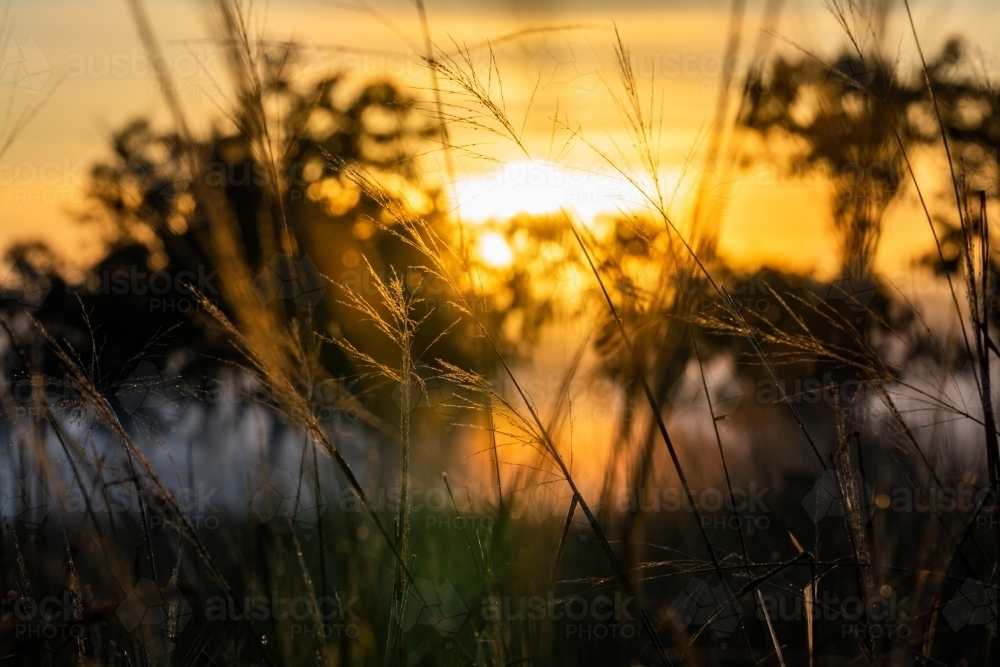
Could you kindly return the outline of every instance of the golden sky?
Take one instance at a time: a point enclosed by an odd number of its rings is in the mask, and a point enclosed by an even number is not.
[[[464,133],[453,138],[458,143],[471,143],[494,160],[460,158],[457,185],[463,216],[472,220],[515,213],[518,208],[539,212],[567,206],[585,217],[637,197],[592,151],[579,144],[565,155],[551,139],[554,111],[582,128],[585,138],[606,150],[629,143],[611,96],[618,90],[612,46],[615,26],[632,52],[641,78],[651,79],[662,100],[661,156],[665,180],[680,178],[686,156],[709,127],[718,95],[720,62],[728,34],[730,2],[436,2],[429,0],[427,8],[432,40],[447,51],[456,43],[467,45],[479,63],[486,63],[486,40],[493,42],[509,115],[524,126],[530,156],[497,139]],[[162,99],[124,0],[12,0],[3,23],[3,71],[0,100],[13,102],[14,115],[50,95],[28,126],[0,158],[0,248],[18,240],[39,239],[80,262],[92,257],[98,247],[73,217],[81,207],[89,164],[107,153],[107,138],[126,121],[143,115],[166,123]],[[367,5],[347,1],[276,0],[255,3],[256,30],[269,38],[299,41],[309,56],[305,76],[340,66],[371,76],[391,75],[425,99],[431,81],[417,54],[421,48],[420,25],[411,1],[373,0]],[[778,262],[805,269],[822,260],[827,213],[824,186],[770,175],[754,169],[740,177],[722,229],[722,252],[747,263]],[[158,0],[146,3],[180,96],[192,118],[218,120],[227,95],[225,65],[210,39],[210,13],[196,0]],[[748,1],[736,69],[795,44],[821,52],[839,49],[841,34],[818,0],[792,0],[784,3],[773,40],[762,39],[763,1]],[[916,26],[931,53],[949,36],[962,33],[996,61],[1000,3],[974,0],[948,2],[914,1]],[[887,246],[895,257],[930,241],[926,226],[916,233],[905,224],[908,203],[903,204],[890,216]],[[896,11],[886,30],[885,49],[911,58],[916,54],[902,13]],[[500,38],[515,32],[555,26],[574,29],[530,34],[504,41]]]

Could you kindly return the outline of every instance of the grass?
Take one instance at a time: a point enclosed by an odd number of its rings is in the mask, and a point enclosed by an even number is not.
[[[907,87],[877,48],[878,7],[829,2],[866,72],[880,72],[876,84],[862,88],[844,67],[816,67],[816,55],[750,72],[735,110],[722,95],[713,124],[682,169],[695,194],[681,206],[663,178],[659,93],[637,75],[624,37],[616,34],[617,83],[608,88],[632,143],[610,152],[557,110],[552,133],[588,150],[642,194],[645,212],[621,211],[610,236],[564,213],[526,228],[564,254],[563,270],[587,281],[584,293],[558,308],[531,295],[533,275],[489,268],[469,250],[475,231],[454,217],[420,210],[399,193],[397,173],[318,148],[322,172],[359,196],[348,222],[373,230],[359,259],[360,283],[322,277],[332,290],[326,300],[262,299],[259,275],[270,251],[292,259],[292,280],[303,281],[310,229],[294,205],[289,166],[322,99],[305,95],[297,127],[281,101],[294,50],[273,49],[252,33],[252,7],[219,0],[216,14],[236,93],[227,114],[265,177],[251,208],[260,242],[252,246],[230,192],[208,184],[212,143],[196,138],[168,79],[161,82],[197,217],[197,251],[218,273],[219,300],[186,286],[198,305],[199,334],[213,339],[205,384],[228,376],[243,399],[214,404],[192,370],[178,378],[108,377],[99,348],[105,320],[92,322],[80,298],[90,351],[74,342],[57,319],[15,304],[0,313],[6,339],[5,430],[0,661],[16,664],[387,664],[660,664],[709,665],[986,664],[995,651],[1000,460],[992,395],[993,266],[988,212],[995,193],[975,189],[949,143],[957,84],[942,79],[921,52],[923,87]],[[944,267],[947,233],[958,240],[958,270],[944,275],[958,326],[943,341],[929,315],[876,272],[873,261],[887,207],[905,185],[865,184],[855,204],[833,206],[843,272],[825,284],[763,270],[767,309],[747,308],[732,285],[733,270],[716,253],[724,196],[707,185],[721,153],[739,156],[722,171],[738,173],[756,135],[782,130],[810,140],[810,162],[834,169],[848,158],[908,175]],[[451,172],[453,151],[485,156],[483,146],[453,146],[454,129],[465,125],[534,158],[525,127],[507,112],[501,67],[493,56],[482,70],[466,47],[436,48],[425,6],[418,4],[434,101],[429,116]],[[911,164],[919,141],[905,124],[908,105],[928,102],[948,164],[954,223],[944,234]],[[822,73],[819,127],[793,129],[761,116],[769,107],[758,83],[814,82]],[[580,324],[580,341],[559,341],[569,360],[551,391],[538,396],[535,365],[560,317]],[[595,401],[574,392],[610,377],[628,378],[598,403],[622,407],[602,433],[581,414]],[[541,312],[534,351],[493,305],[508,290],[513,310]],[[157,338],[144,345],[134,359],[174,359],[192,340],[171,347]],[[149,55],[160,50],[141,1],[129,6]],[[736,52],[745,6],[734,2],[728,52]],[[738,369],[727,390],[718,373],[731,362]],[[845,120],[837,107],[849,96],[858,110]],[[841,194],[854,186],[835,174],[831,185]],[[745,408],[726,407],[735,386]]]

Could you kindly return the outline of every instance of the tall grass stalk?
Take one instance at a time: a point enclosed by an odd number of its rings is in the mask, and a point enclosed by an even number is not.
[[[413,311],[423,301],[418,294],[419,289],[406,286],[403,278],[393,271],[387,282],[383,281],[368,263],[367,267],[375,291],[388,315],[384,317],[377,307],[351,288],[345,288],[345,305],[358,312],[375,325],[399,351],[400,358],[398,369],[377,361],[369,355],[356,349],[350,342],[335,341],[373,371],[386,378],[398,386],[399,395],[401,452],[401,475],[399,508],[396,518],[396,546],[401,560],[397,564],[393,591],[394,607],[390,620],[390,638],[386,648],[386,664],[390,663],[394,647],[399,646],[399,660],[405,660],[401,622],[405,611],[409,581],[400,565],[411,562],[410,533],[410,469],[411,411],[415,406],[413,395],[417,391],[417,399],[426,394],[426,388],[421,377],[415,372],[414,339],[421,324],[432,315],[432,308],[420,319],[414,319]],[[446,334],[447,330],[438,335],[429,347]]]

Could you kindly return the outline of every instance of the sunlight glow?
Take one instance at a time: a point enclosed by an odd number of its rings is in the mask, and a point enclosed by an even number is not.
[[[513,252],[502,235],[496,232],[488,232],[480,236],[478,244],[478,252],[481,259],[488,265],[498,267],[505,267],[510,265],[513,261]]]
[[[555,213],[563,209],[574,214],[584,222],[590,222],[599,214],[642,208],[645,202],[641,194],[634,186],[619,175],[607,170],[572,168],[553,163],[535,160],[510,163],[489,173],[460,179],[454,189],[459,202],[458,207],[463,219],[476,223],[507,219],[521,213],[536,215]]]

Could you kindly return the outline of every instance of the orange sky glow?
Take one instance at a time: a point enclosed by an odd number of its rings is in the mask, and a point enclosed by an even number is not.
[[[661,131],[658,143],[662,179],[682,204],[692,180],[684,175],[703,166],[700,155],[718,98],[730,14],[728,2],[627,3],[613,9],[546,2],[528,11],[522,3],[430,3],[428,13],[432,40],[447,52],[463,44],[479,67],[487,67],[490,43],[499,70],[507,114],[522,127],[526,151],[497,137],[456,128],[453,142],[471,149],[455,152],[456,182],[447,186],[463,219],[475,223],[523,212],[540,213],[568,210],[586,222],[601,213],[644,208],[644,195],[617,172],[638,173],[625,128],[613,99],[620,90],[613,53],[615,28],[629,48],[642,83],[656,95]],[[76,220],[84,209],[88,166],[108,153],[107,138],[126,121],[145,115],[166,126],[163,98],[124,1],[104,0],[82,3],[65,0],[10,1],[4,31],[4,91],[18,111],[40,104],[34,119],[0,157],[0,246],[31,239],[44,240],[75,264],[85,264],[100,253],[100,241]],[[270,39],[293,40],[304,45],[303,79],[337,68],[366,77],[389,76],[407,87],[414,96],[429,102],[430,75],[418,55],[422,48],[419,21],[411,4],[394,0],[370,5],[328,1],[278,0],[256,5],[256,31]],[[772,264],[806,271],[822,262],[828,246],[829,194],[821,180],[802,180],[768,164],[755,164],[733,177],[720,230],[720,252],[738,265]],[[181,102],[203,130],[226,123],[220,111],[227,103],[225,64],[210,39],[212,17],[201,2],[164,0],[148,6]],[[786,2],[771,37],[762,24],[764,2],[749,2],[734,67],[736,78],[750,64],[800,46],[821,53],[841,47],[841,33],[818,1]],[[915,21],[931,51],[952,34],[964,34],[988,56],[995,53],[1000,5],[970,2],[915,3]],[[905,198],[889,214],[881,261],[896,266],[931,242],[926,226],[916,231],[908,226],[918,202]],[[910,63],[915,52],[901,14],[894,13],[885,40]],[[435,154],[426,157],[426,172],[445,181],[443,159]],[[582,139],[566,144],[558,122],[579,129]],[[934,150],[922,161],[921,174],[934,179]],[[507,255],[493,240],[489,256],[501,264]],[[612,166],[593,149],[615,156]]]

